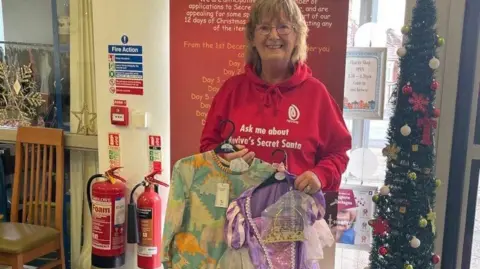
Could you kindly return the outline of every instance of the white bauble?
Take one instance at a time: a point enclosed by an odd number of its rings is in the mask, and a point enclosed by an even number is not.
[[[411,247],[416,249],[417,248],[421,245],[421,241],[417,238],[414,236],[410,241],[410,243]]]
[[[440,64],[440,60],[435,57],[433,57],[429,62],[429,66],[431,69],[435,69],[434,70],[439,68]]]
[[[406,123],[405,125],[401,127],[400,131],[403,136],[407,136],[410,135],[411,131],[411,129]]]
[[[404,57],[407,53],[407,51],[405,47],[402,47],[397,50],[397,55],[400,57]]]
[[[380,189],[380,194],[384,196],[388,195],[390,193],[390,189],[389,187],[385,185],[386,186],[382,186]]]

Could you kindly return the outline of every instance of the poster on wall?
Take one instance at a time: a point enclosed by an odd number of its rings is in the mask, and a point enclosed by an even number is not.
[[[200,136],[211,102],[225,80],[232,76],[243,73],[244,67],[244,27],[248,19],[250,7],[255,0],[231,1],[203,0],[170,0],[170,20],[171,29],[170,48],[171,68],[170,72],[171,80],[170,92],[171,104],[171,158],[172,164],[183,157],[198,153]],[[308,41],[309,48],[308,63],[312,70],[313,74],[325,84],[341,108],[343,100],[345,64],[349,0],[303,0],[297,2],[302,10],[310,30]]]
[[[108,133],[108,148],[109,162],[109,166],[110,168],[121,167],[120,148],[120,134],[118,133]]]
[[[162,171],[162,152],[161,137],[158,135],[149,135],[148,141],[149,163],[149,171],[158,171],[160,174]]]
[[[372,219],[373,219],[375,207],[372,197],[376,193],[377,189],[376,187],[357,185],[342,185],[338,194],[338,198],[336,202],[337,212],[336,218],[334,222],[330,222],[330,226],[337,243],[337,247],[353,248],[354,249],[369,251],[372,240],[371,229],[367,222]]]
[[[384,106],[385,84],[386,61],[387,55],[387,48],[353,47],[347,49],[346,64],[344,97],[343,106],[344,117],[348,119],[383,119]]]
[[[143,47],[139,45],[129,45],[129,39],[127,35],[123,35],[120,40],[122,44],[108,44],[108,64],[109,68],[108,72],[109,78],[109,92],[113,94],[142,95],[144,90],[143,85],[144,78],[143,73]]]
[[[336,222],[338,208],[337,203],[338,205],[338,192],[329,191],[324,193],[325,198],[326,208],[324,219],[325,219],[330,228],[333,228]]]

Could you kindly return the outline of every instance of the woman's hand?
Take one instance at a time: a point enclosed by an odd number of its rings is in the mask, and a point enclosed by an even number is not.
[[[306,171],[296,178],[294,185],[297,190],[302,191],[306,193],[311,194],[315,193],[321,190],[321,183],[319,179],[314,173],[310,171]]]
[[[222,158],[228,161],[231,161],[238,158],[241,158],[249,164],[252,162],[255,156],[255,153],[250,151],[242,145],[234,145],[240,150],[235,152],[229,153],[224,153],[222,156]]]

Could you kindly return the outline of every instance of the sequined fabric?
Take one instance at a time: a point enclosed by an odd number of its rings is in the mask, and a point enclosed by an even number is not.
[[[269,206],[273,205],[284,195],[292,191],[292,187],[295,177],[287,173],[286,180],[254,191],[254,188],[248,190],[230,204],[227,211],[225,230],[225,235],[229,256],[236,250],[243,251],[247,248],[251,259],[251,263],[255,268],[264,269],[272,269],[276,268],[289,269],[318,269],[318,262],[313,262],[306,258],[306,242],[293,242],[267,243],[263,241],[262,236],[270,226],[272,220],[265,216],[264,212]],[[322,193],[320,192],[313,196],[300,212],[302,217],[306,220],[306,224],[312,226],[317,221],[322,219],[325,212],[325,201]],[[216,267],[219,269],[228,269],[226,268]]]
[[[266,244],[267,254],[270,258],[273,268],[291,268],[295,264],[294,260],[292,265],[292,259],[296,254],[296,243],[286,242],[282,242],[280,243],[276,243]],[[262,217],[259,217],[253,220],[256,226],[257,226],[259,231],[264,231],[268,225],[266,219]]]

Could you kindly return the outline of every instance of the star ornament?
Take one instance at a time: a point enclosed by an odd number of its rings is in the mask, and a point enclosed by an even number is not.
[[[411,97],[409,98],[409,102],[412,106],[413,111],[426,113],[427,106],[429,103],[429,98],[426,97],[420,94],[414,93],[413,93]]]
[[[373,234],[378,236],[385,236],[389,231],[390,233],[390,228],[387,220],[385,220],[381,218],[378,218],[374,220],[370,220],[368,223],[373,229]]]
[[[96,117],[96,113],[92,113],[90,112],[87,104],[85,103],[80,111],[73,111],[71,112],[75,118],[77,118],[78,122],[77,127],[76,134],[87,135],[95,133]],[[85,120],[89,118],[90,118],[90,120]]]
[[[400,152],[400,148],[395,145],[397,144],[392,144],[394,145],[389,145],[385,147],[382,151],[383,156],[387,157],[389,161],[390,160],[396,160],[398,157],[398,153]]]
[[[87,133],[90,135],[97,135],[97,133],[96,126],[97,126],[96,122],[97,118],[97,114],[95,113],[89,113],[90,119],[87,128]]]

